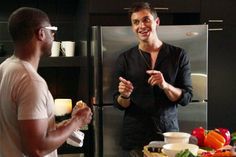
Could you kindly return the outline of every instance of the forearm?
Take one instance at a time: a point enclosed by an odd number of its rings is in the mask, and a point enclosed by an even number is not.
[[[79,121],[74,118],[72,118],[61,124],[58,124],[56,130],[49,131],[45,137],[44,141],[42,141],[43,145],[42,143],[43,147],[42,150],[45,150],[45,154],[47,154],[58,148],[61,144],[62,145],[71,134],[73,131],[78,129],[78,125]]]
[[[74,118],[69,120],[65,123],[53,129],[53,128],[49,129],[48,126],[48,119],[38,120],[29,120],[21,121],[20,124],[21,133],[23,150],[26,155],[31,157],[36,156],[43,156],[47,154],[48,154],[56,149],[65,142],[65,140],[69,137],[72,132],[78,128],[78,119]]]
[[[180,99],[180,98],[182,94],[182,90],[179,88],[177,88],[171,85],[172,84],[167,84],[167,86],[163,89],[165,93],[169,99],[170,100],[173,102],[174,102]]]

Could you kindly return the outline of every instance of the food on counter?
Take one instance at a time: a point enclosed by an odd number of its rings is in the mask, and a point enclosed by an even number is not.
[[[146,147],[145,145],[143,149],[144,157],[168,157],[166,155],[161,152],[162,147],[156,147],[148,145],[146,145]]]
[[[192,152],[187,149],[186,149],[184,150],[183,150],[176,154],[175,157],[197,157],[195,156],[191,153]]]
[[[191,134],[197,138],[198,142],[198,146],[203,147],[204,146],[205,132],[206,132],[204,128],[203,127],[199,127],[194,129],[193,130]]]
[[[236,132],[233,132],[231,135],[231,143],[232,145],[236,145]]]
[[[207,130],[202,127],[197,127],[199,128],[195,128],[192,132],[191,135],[197,138],[198,142],[196,142],[200,148],[198,148],[197,153],[187,147],[183,148],[186,144],[182,143],[181,144],[177,143],[164,144],[162,148],[162,152],[160,152],[160,148],[150,147],[152,145],[148,145],[144,147],[144,157],[166,157],[167,154],[168,156],[169,157],[236,157],[236,132],[230,133],[228,129],[224,128],[217,128],[213,130]],[[188,144],[186,145],[190,145],[192,144]],[[158,142],[160,141],[155,141]]]
[[[204,142],[204,146],[209,147],[214,149],[218,149],[223,147],[224,146],[226,141],[224,137],[221,134],[214,130],[212,130],[208,132],[205,137]]]
[[[226,141],[225,144],[226,145],[230,144],[231,140],[231,138],[230,131],[228,129],[224,128],[217,128],[216,131],[220,132],[220,134],[224,137]]]
[[[182,151],[187,149],[188,150],[194,155],[197,156],[199,148],[197,145],[184,143],[169,143],[171,144],[167,144],[163,145],[163,147],[162,152],[168,156],[169,157],[175,157],[176,155],[177,154]]]
[[[229,145],[231,141],[231,135],[228,129],[226,128],[217,128],[213,130],[206,130],[202,127],[198,127],[198,128],[193,129],[191,134],[197,138],[198,142],[198,146],[203,147],[208,147],[213,149],[217,149],[221,148],[226,145]],[[236,137],[235,138],[236,140]]]
[[[200,157],[232,157],[233,155],[231,150],[227,150],[223,149],[224,150],[219,150],[212,152],[214,151],[208,152],[204,152],[200,154]]]

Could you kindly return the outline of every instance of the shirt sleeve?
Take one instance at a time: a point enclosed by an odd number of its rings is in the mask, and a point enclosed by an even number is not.
[[[186,106],[190,101],[191,103],[192,95],[192,89],[191,72],[191,68],[189,56],[187,54],[183,49],[182,52],[180,56],[179,63],[179,70],[176,83],[179,88],[181,88],[182,92],[182,93],[181,97],[177,103],[183,106]]]
[[[126,67],[125,58],[124,54],[121,54],[118,58],[115,65],[114,79],[113,82],[115,89],[113,92],[113,103],[114,107],[115,107],[121,110],[122,110],[126,109],[120,105],[117,100],[118,100],[118,96],[120,95],[119,90],[118,92],[119,79],[120,76],[126,78],[125,75],[125,71]]]
[[[22,81],[18,91],[19,91],[17,99],[18,115],[18,120],[38,119],[41,119],[48,118],[46,102],[47,101],[46,96],[47,98],[47,87],[44,82],[42,82],[38,80],[27,80],[29,81],[23,80],[25,81]]]

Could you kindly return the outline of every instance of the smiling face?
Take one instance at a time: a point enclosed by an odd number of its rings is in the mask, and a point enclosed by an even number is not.
[[[156,28],[159,24],[159,18],[154,19],[153,15],[151,14],[149,10],[144,9],[137,12],[132,13],[131,17],[132,29],[134,33],[135,33],[137,37],[140,42],[148,42],[153,40],[156,36]]]

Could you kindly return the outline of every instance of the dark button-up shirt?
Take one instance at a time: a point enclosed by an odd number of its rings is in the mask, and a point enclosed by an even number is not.
[[[142,52],[138,50],[138,45],[121,54],[117,59],[115,73],[115,87],[118,87],[114,93],[114,106],[122,110],[125,110],[121,143],[124,149],[130,149],[141,148],[153,140],[161,140],[162,136],[160,134],[167,131],[178,131],[177,106],[179,104],[183,106],[187,105],[191,101],[192,95],[191,75],[190,62],[188,55],[183,49],[164,43],[163,44],[158,55],[155,65],[154,70],[161,71],[166,82],[182,90],[181,98],[175,102],[170,101],[162,89],[157,86],[151,86],[148,82],[149,75],[145,72],[150,68],[147,64],[151,65],[151,61],[150,54],[146,52]],[[131,95],[131,103],[128,108],[124,108],[118,104],[117,99],[120,93],[118,92],[119,76],[120,76],[132,82],[134,89]]]

